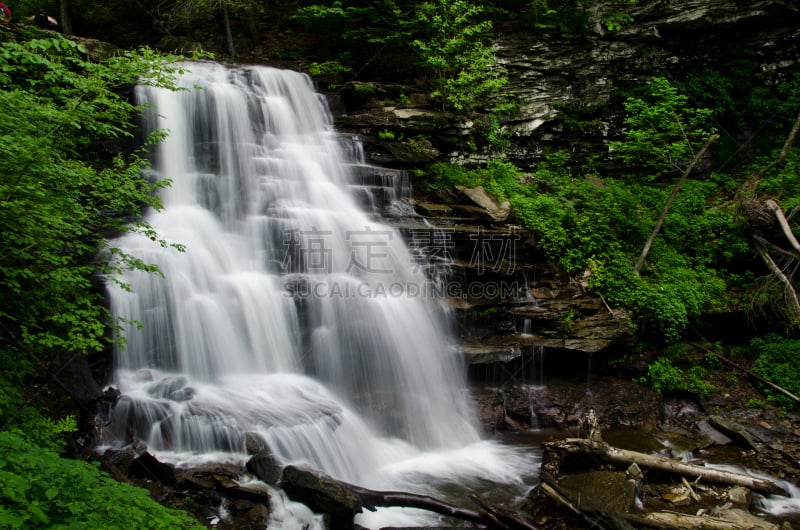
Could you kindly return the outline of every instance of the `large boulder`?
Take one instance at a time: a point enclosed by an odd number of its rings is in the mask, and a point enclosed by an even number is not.
[[[503,222],[508,218],[511,211],[510,204],[508,200],[501,202],[491,195],[481,186],[470,188],[462,186],[457,186],[458,191],[467,199],[468,203],[459,203],[453,207],[457,209],[464,209],[464,207],[471,207],[468,211],[472,211],[477,212],[478,216],[482,217],[494,222]]]

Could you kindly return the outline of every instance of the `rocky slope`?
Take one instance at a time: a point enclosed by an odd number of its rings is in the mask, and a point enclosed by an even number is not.
[[[511,144],[501,155],[521,168],[533,168],[547,151],[568,148],[576,157],[605,151],[604,143],[620,134],[620,91],[659,75],[679,84],[690,73],[709,68],[723,68],[744,57],[766,73],[766,83],[777,83],[800,70],[795,45],[800,34],[800,0],[741,2],[730,0],[685,2],[641,0],[634,6],[622,1],[618,7],[632,14],[634,21],[611,33],[602,22],[603,14],[616,7],[605,2],[588,12],[588,31],[579,35],[509,27],[500,29],[495,52],[509,73],[508,92],[519,97],[521,112],[503,123]],[[539,255],[533,235],[520,228],[513,214],[476,199],[473,190],[429,195],[416,186],[413,215],[400,221],[411,240],[415,229],[438,229],[447,245],[449,280],[458,294],[447,298],[456,315],[463,350],[473,367],[473,375],[497,372],[493,365],[528,367],[544,349],[548,369],[558,372],[560,366],[585,365],[593,354],[613,356],[630,345],[626,315],[584,292],[582,278],[568,278]],[[338,129],[361,137],[367,162],[402,170],[414,170],[438,159],[467,164],[489,160],[501,153],[468,149],[467,137],[477,125],[464,118],[435,110],[419,86],[369,84],[368,89],[351,82],[338,94],[330,95]],[[483,289],[472,297],[468,291],[477,281],[502,287],[492,294]],[[476,261],[476,253],[507,259],[489,264]],[[584,122],[578,127],[570,123],[578,110]]]

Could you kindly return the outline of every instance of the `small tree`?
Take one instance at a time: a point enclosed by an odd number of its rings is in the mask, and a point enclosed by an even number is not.
[[[653,170],[651,178],[655,179],[676,170],[683,172],[667,200],[635,266],[636,273],[641,270],[654,241],[663,224],[668,212],[680,189],[710,145],[719,138],[709,125],[713,112],[708,109],[687,108],[688,97],[682,94],[664,78],[655,78],[649,81],[645,98],[629,98],[624,105],[629,114],[625,121],[627,126],[625,142],[612,142],[611,149],[626,161],[636,161]]]
[[[106,308],[99,280],[128,267],[157,273],[157,269],[113,247],[107,238],[124,231],[139,231],[165,246],[141,216],[142,206],[160,207],[153,191],[165,182],[149,182],[142,170],[148,165],[143,155],[115,153],[122,142],[133,140],[137,109],[118,89],[141,83],[173,88],[173,60],[146,50],[125,53],[99,62],[91,61],[81,44],[60,37],[0,43],[0,141],[4,147],[0,162],[0,312],[0,447],[0,527],[24,528],[111,527],[159,528],[198,527],[184,514],[165,509],[150,499],[146,490],[119,484],[88,462],[59,458],[57,451],[63,450],[63,434],[77,428],[71,416],[55,422],[28,406],[45,392],[23,388],[31,378],[47,370],[49,361],[58,354],[79,355],[100,350],[107,346],[112,317]]]
[[[498,64],[488,40],[492,27],[491,20],[482,19],[483,8],[478,4],[464,0],[429,0],[419,4],[409,23],[417,37],[412,43],[425,67],[433,73],[434,97],[439,97],[443,108],[452,108],[461,111],[493,106],[492,100],[507,83],[506,71]]]
[[[0,304],[0,347],[25,348],[43,358],[51,351],[84,353],[103,349],[110,319],[95,279],[114,272],[106,258],[108,254],[118,255],[117,266],[156,270],[108,245],[107,236],[128,230],[144,232],[157,241],[156,233],[140,218],[141,205],[160,206],[153,190],[166,183],[149,183],[142,172],[147,160],[134,153],[127,155],[106,153],[100,146],[133,137],[137,108],[114,89],[139,82],[171,86],[173,70],[164,59],[147,50],[122,54],[100,63],[89,61],[81,44],[59,37],[0,45],[0,132],[4,153],[0,160]]]
[[[626,117],[624,121],[625,127],[625,140],[612,142],[609,145],[612,155],[626,162],[638,164],[650,170],[648,180],[655,180],[674,172],[681,173],[688,167],[695,155],[715,132],[712,126],[712,111],[708,109],[697,109],[688,105],[688,97],[680,92],[665,78],[657,77],[650,80],[642,97],[629,97],[625,103]]]

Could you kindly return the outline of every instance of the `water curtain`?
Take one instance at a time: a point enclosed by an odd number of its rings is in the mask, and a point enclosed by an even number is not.
[[[123,277],[131,292],[109,285],[113,313],[134,322],[124,330],[128,345],[115,354],[115,383],[123,394],[114,411],[113,427],[120,444],[140,437],[155,453],[177,459],[243,453],[245,432],[258,433],[282,460],[306,462],[343,480],[366,482],[380,468],[412,450],[435,450],[464,447],[479,440],[464,390],[463,369],[450,344],[440,310],[426,291],[427,281],[398,232],[362,205],[364,192],[395,196],[400,188],[380,171],[364,163],[357,140],[335,133],[325,99],[315,92],[309,78],[301,73],[264,67],[229,68],[210,63],[194,63],[180,80],[182,92],[139,86],[136,97],[148,107],[146,130],[165,129],[170,135],[152,150],[153,178],[172,180],[163,193],[164,210],[148,213],[148,221],[165,240],[185,245],[185,252],[157,245],[142,235],[127,235],[114,244],[160,268],[164,276],[134,272]]]

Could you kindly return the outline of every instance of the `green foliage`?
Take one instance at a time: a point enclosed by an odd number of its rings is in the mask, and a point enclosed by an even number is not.
[[[138,214],[143,204],[158,208],[159,202],[152,192],[166,183],[151,183],[141,174],[147,160],[137,154],[108,156],[96,148],[103,142],[133,137],[135,107],[113,89],[136,81],[168,86],[175,68],[149,50],[127,52],[100,63],[89,61],[81,44],[58,37],[20,43],[7,42],[0,46],[0,82],[5,88],[0,94],[0,137],[5,151],[0,160],[0,223],[4,228],[0,236],[0,322],[0,343],[23,344],[40,354],[54,350],[85,352],[101,350],[105,345],[110,317],[93,282],[98,275],[114,273],[116,267],[135,267],[150,271],[155,269],[108,246],[106,236],[121,231],[139,231],[157,242],[157,236]],[[98,255],[113,254],[120,258],[113,267]]]
[[[333,61],[313,62],[309,65],[308,70],[309,74],[316,76],[331,74],[352,74],[352,68],[344,64],[339,60],[331,60]]]
[[[375,93],[375,86],[370,83],[353,83],[353,88],[356,93],[364,95],[367,95]]]
[[[515,16],[529,24],[535,29],[547,31],[555,30],[568,35],[580,35],[588,33],[588,18],[585,7],[586,1],[573,2],[554,0],[533,0],[515,10]]]
[[[634,163],[652,170],[649,179],[656,179],[673,170],[683,171],[694,155],[713,134],[712,121],[712,111],[705,109],[696,109],[688,106],[688,96],[679,92],[667,79],[656,77],[649,82],[642,97],[631,97],[626,100],[625,140],[609,143],[612,155],[627,163]]]
[[[428,190],[447,188],[459,186],[472,187],[482,186],[490,193],[500,200],[505,200],[513,193],[519,193],[526,188],[520,182],[520,172],[514,165],[500,160],[489,161],[486,166],[473,169],[469,169],[458,165],[439,162],[432,164],[425,175],[425,181],[420,184]]]
[[[556,17],[558,11],[550,7],[547,0],[532,0],[529,7],[534,26],[537,28],[544,28],[553,27],[548,22]]]
[[[774,334],[770,334],[765,337],[753,339],[750,345],[758,354],[753,370],[756,374],[796,395],[800,394],[800,340],[784,338]],[[793,400],[769,387],[764,386],[763,390],[768,400],[775,403],[785,410],[789,410],[797,405]]]
[[[512,204],[518,217],[526,227],[533,230],[539,236],[537,247],[542,249],[550,259],[558,259],[570,242],[570,238],[568,230],[568,219],[571,213],[568,207],[556,197],[549,195],[539,194],[531,198],[518,194],[513,196]]]
[[[507,82],[505,71],[497,64],[488,39],[492,26],[491,22],[482,16],[483,9],[480,5],[464,0],[429,0],[418,5],[415,17],[410,23],[417,37],[411,43],[417,49],[423,63],[434,75],[434,90],[431,96],[441,98],[442,106],[462,110],[472,110],[485,105]]]
[[[192,521],[165,509],[149,499],[147,491],[119,484],[90,464],[57,457],[66,445],[64,435],[76,430],[75,416],[67,415],[54,419],[39,412],[41,393],[23,391],[55,355],[80,355],[107,347],[113,322],[105,304],[99,278],[111,278],[120,270],[134,268],[157,273],[156,268],[109,245],[109,237],[128,231],[141,232],[156,244],[167,245],[141,217],[142,208],[161,206],[153,192],[167,183],[149,182],[142,171],[148,166],[142,152],[109,154],[119,142],[134,142],[136,108],[121,90],[141,82],[171,88],[180,58],[161,56],[147,49],[121,53],[100,61],[92,61],[81,44],[57,36],[0,44],[0,139],[4,150],[0,162],[0,326],[0,360],[4,367],[0,382],[0,528],[178,528]],[[146,141],[157,141],[161,132]]]
[[[459,186],[474,187],[480,185],[479,176],[474,172],[467,169],[462,166],[440,162],[432,164],[424,176],[425,180],[422,184],[428,190],[454,187]]]
[[[647,376],[638,381],[642,383],[649,383],[656,392],[661,393],[681,388],[683,381],[683,374],[681,370],[673,365],[671,361],[665,357],[660,357],[649,365]]]
[[[741,149],[741,138],[734,135],[722,137],[716,149],[717,157],[721,164],[730,164],[734,161],[739,164],[745,164],[765,155],[783,143],[797,116],[797,110],[800,106],[800,73],[785,74],[780,71],[762,68],[763,63],[754,50],[748,49],[744,43],[731,43],[738,48],[731,50],[729,56],[735,58],[715,67],[707,67],[682,80],[682,84],[691,100],[702,106],[714,109],[715,117],[725,131],[759,130],[747,143],[747,149]]]
[[[765,173],[758,186],[758,192],[764,196],[779,198],[783,209],[790,210],[800,203],[800,154],[795,150],[790,150],[784,165],[778,168],[772,167]],[[755,168],[769,167],[772,161],[776,159],[778,154],[777,150],[767,156],[758,158],[753,166]]]
[[[555,30],[568,35],[584,35],[590,32],[590,19],[597,17],[608,32],[615,33],[634,20],[630,14],[620,9],[620,3],[615,3],[611,6],[606,2],[599,2],[595,0],[533,0],[519,6],[506,6],[509,11],[514,10],[515,17],[522,19],[538,30]],[[635,4],[638,0],[627,0],[627,4]],[[508,5],[504,1],[503,6]]]
[[[647,376],[637,380],[642,383],[649,383],[654,390],[660,394],[665,392],[684,391],[703,397],[717,389],[707,381],[709,371],[704,366],[694,365],[685,370],[678,367],[666,356],[661,356],[649,365]]]
[[[496,59],[491,44],[492,23],[482,4],[466,0],[429,0],[414,4],[382,0],[365,4],[357,1],[335,1],[329,4],[316,4],[298,8],[291,18],[308,31],[314,45],[307,55],[325,58],[313,64],[329,64],[335,56],[340,71],[348,70],[359,75],[367,68],[386,68],[395,73],[402,70],[428,83],[433,98],[437,100],[443,109],[472,113],[511,114],[517,105],[500,93],[507,82],[506,72]],[[499,132],[499,119],[491,117],[478,133],[498,149],[505,145]]]
[[[0,432],[0,528],[130,528],[157,529],[180,528],[203,528],[197,522],[176,511],[165,508],[149,498],[147,490],[117,482],[93,465],[82,461],[60,458],[56,453],[36,446],[24,440],[20,435],[9,432]]]
[[[754,398],[750,398],[744,403],[745,408],[752,409],[760,409],[764,407],[764,401],[760,399]]]
[[[285,8],[291,13],[290,20],[306,32],[308,44],[303,56],[328,61],[337,56],[339,62],[352,71],[361,73],[367,64],[379,69],[385,66],[395,72],[409,69],[414,58],[410,55],[411,47],[407,44],[412,38],[405,26],[409,16],[407,11],[392,0],[377,0],[373,2],[337,1],[299,7],[293,6]]]
[[[610,12],[603,15],[601,19],[604,25],[609,32],[616,32],[621,30],[623,26],[632,23],[634,20],[630,14],[622,12]]]
[[[537,249],[571,275],[588,276],[588,288],[604,297],[611,305],[629,309],[640,339],[670,343],[679,341],[690,322],[705,311],[725,308],[734,301],[728,298],[726,281],[735,268],[753,259],[746,235],[731,209],[707,209],[720,188],[712,181],[688,181],[667,217],[662,235],[652,247],[646,275],[637,274],[633,266],[669,191],[657,185],[625,180],[599,179],[591,175],[576,177],[567,152],[557,152],[549,155],[532,174],[525,175],[511,164],[496,161],[472,170],[445,164],[433,165],[425,184],[430,188],[480,185],[500,200],[509,200],[517,222],[534,232]]]

